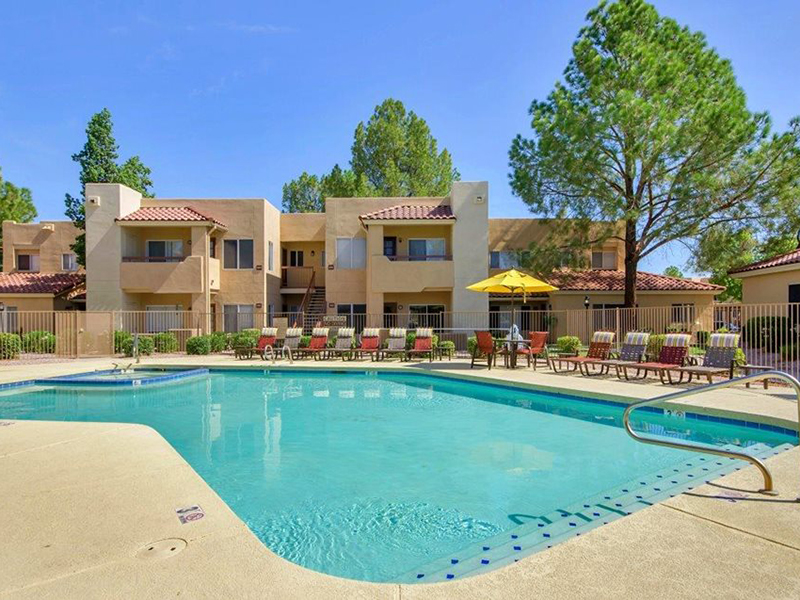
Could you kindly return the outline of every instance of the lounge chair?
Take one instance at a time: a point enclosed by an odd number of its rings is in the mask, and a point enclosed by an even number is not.
[[[291,363],[293,358],[298,356],[300,351],[300,343],[303,333],[303,329],[299,327],[286,328],[284,344],[281,349],[281,353],[288,356]]]
[[[688,374],[688,382],[691,383],[694,376],[700,377],[705,376],[709,384],[713,382],[713,375],[727,375],[729,379],[733,378],[735,366],[735,356],[738,349],[739,335],[732,333],[715,333],[710,336],[709,344],[702,365],[680,367],[677,371]]]
[[[470,369],[474,368],[476,360],[483,357],[487,358],[488,367],[490,371],[494,362],[496,363],[497,348],[495,340],[490,331],[476,331],[476,343],[472,352]]]
[[[592,373],[589,369],[589,365],[596,365],[600,362],[608,359],[612,344],[615,336],[614,332],[597,331],[593,334],[586,356],[566,357],[555,357],[551,359],[551,366],[553,370],[557,372],[563,367],[563,363],[567,363],[567,365],[573,365],[572,370],[567,367],[566,372],[574,372],[579,370],[583,375],[599,375],[605,371],[601,368],[598,372]]]
[[[328,342],[329,328],[323,327],[315,327],[312,331],[312,336],[308,346],[309,347],[299,349],[300,356],[313,356],[316,361],[321,358],[324,359],[327,355],[329,350],[327,346]]]
[[[522,346],[517,349],[517,354],[526,356],[528,367],[530,367],[533,360],[533,369],[536,370],[538,359],[542,357],[547,365],[548,361],[547,346],[547,341],[549,334],[548,332],[538,332],[530,331],[527,346]]]
[[[335,346],[330,349],[330,356],[341,356],[343,362],[347,357],[354,358],[355,356],[354,341],[355,329],[351,327],[342,327],[338,329],[336,337]]]
[[[668,334],[660,351],[657,361],[639,363],[632,365],[621,365],[627,380],[628,376],[628,369],[635,368],[638,375],[646,376],[650,372],[658,373],[662,384],[682,383],[684,373],[680,371],[680,378],[676,383],[672,378],[672,372],[683,366],[688,353],[689,344],[691,336],[687,334]]]
[[[406,352],[406,358],[410,360],[412,357],[417,356],[428,357],[430,362],[432,362],[435,349],[433,346],[433,328],[416,328],[414,346]]]
[[[267,360],[267,355],[270,355],[274,361],[275,355],[275,347],[277,336],[277,328],[273,327],[262,328],[261,334],[256,345],[255,352],[262,360]]]
[[[361,358],[363,354],[369,354],[372,361],[374,361],[380,354],[380,328],[365,328],[361,334],[361,342],[359,347],[355,349],[355,354],[357,358]]]
[[[387,341],[387,347],[381,350],[379,354],[379,360],[388,356],[399,355],[403,358],[405,357],[406,349],[406,329],[402,328],[391,328],[389,334]]]
[[[611,358],[598,362],[608,371],[614,366],[618,378],[622,379],[623,375],[622,366],[633,366],[644,361],[645,356],[650,334],[646,332],[628,332],[622,347],[616,358]],[[624,373],[625,378],[629,379],[627,373]]]

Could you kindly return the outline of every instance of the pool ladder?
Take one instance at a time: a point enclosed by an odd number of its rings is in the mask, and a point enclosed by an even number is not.
[[[744,383],[749,383],[771,379],[777,379],[787,382],[794,390],[798,407],[798,424],[800,428],[800,380],[784,372],[774,370],[732,379],[695,388],[666,394],[655,398],[634,402],[625,409],[623,416],[623,424],[628,434],[636,440],[643,443],[717,455],[749,462],[759,469],[764,479],[764,486],[760,493],[775,495],[771,473],[763,461],[756,457],[741,452],[719,449],[674,441],[652,438],[641,435],[633,430],[630,423],[630,416],[633,411],[639,408],[663,402],[667,402],[680,399],[710,391],[727,388]]]

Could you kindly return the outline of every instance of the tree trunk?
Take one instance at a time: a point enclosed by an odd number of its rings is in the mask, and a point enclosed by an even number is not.
[[[636,277],[638,268],[639,252],[636,236],[636,220],[627,220],[625,227],[625,278],[624,307],[633,309],[636,305]]]

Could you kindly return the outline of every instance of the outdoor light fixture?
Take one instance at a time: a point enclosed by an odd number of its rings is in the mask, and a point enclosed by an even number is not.
[[[587,310],[589,309],[590,305],[590,299],[588,295],[584,297],[584,305]]]
[[[313,250],[311,250],[311,256],[315,256],[315,251]]]
[[[0,301],[0,312],[6,311],[5,310],[5,303]]]

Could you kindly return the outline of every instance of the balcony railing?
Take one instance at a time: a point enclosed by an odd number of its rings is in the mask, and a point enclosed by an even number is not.
[[[314,273],[314,268],[310,266],[304,267],[282,267],[281,270],[282,275],[281,282],[282,287],[287,288],[296,288],[306,290],[313,279]]]
[[[189,257],[183,256],[162,257],[156,256],[132,256],[128,257],[123,257],[121,262],[136,263],[174,263],[183,261]]]
[[[414,262],[418,261],[422,262],[429,261],[453,261],[453,255],[385,255],[387,259],[393,262],[411,261]]]

